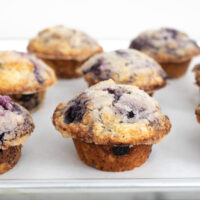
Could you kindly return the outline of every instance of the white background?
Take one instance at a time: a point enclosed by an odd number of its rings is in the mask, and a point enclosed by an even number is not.
[[[200,28],[199,24],[200,16],[200,0],[0,0],[0,38],[27,38],[32,37],[40,30],[46,27],[60,24],[84,30],[94,37],[101,39],[130,39],[145,29],[154,28],[165,26],[175,27],[184,31],[196,38],[200,38]]]

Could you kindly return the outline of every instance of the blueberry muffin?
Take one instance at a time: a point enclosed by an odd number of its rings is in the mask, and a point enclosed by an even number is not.
[[[94,56],[84,63],[82,67],[82,71],[84,75],[85,80],[87,81],[90,86],[104,80],[113,79],[116,83],[121,84],[125,84],[138,86],[141,89],[145,91],[149,94],[152,95],[154,91],[160,89],[166,85],[165,77],[166,79],[166,74],[158,63],[148,56],[136,50],[128,49],[121,49],[115,51],[102,53]]]
[[[195,74],[196,85],[199,87],[200,87],[200,64],[197,64],[193,69],[193,71]],[[200,123],[200,106],[199,104],[195,110],[196,117],[198,122]]]
[[[22,145],[27,139],[33,131],[34,129],[34,124],[32,119],[30,115],[26,109],[19,105],[13,102],[9,96],[0,96],[0,174],[2,174],[6,172],[15,166],[19,159],[20,158]]]
[[[80,159],[88,165],[104,171],[119,171],[130,170],[143,164],[149,156],[151,151],[152,145],[162,140],[165,135],[169,133],[171,126],[168,117],[162,114],[160,108],[155,100],[143,91],[139,89],[135,86],[115,84],[113,80],[106,80],[108,81],[103,81],[87,89],[70,101],[58,105],[53,115],[53,123],[56,128],[65,138],[69,137],[73,138],[74,143]]]
[[[30,41],[28,45],[28,51],[33,53],[44,61],[54,69],[58,78],[75,78],[81,76],[81,72],[80,67],[88,58],[97,53],[102,52],[102,49],[95,40],[83,32],[77,30],[71,29],[61,26],[54,26],[56,27],[51,27],[43,30],[39,32],[38,36]]]
[[[23,106],[27,109],[32,112],[37,110],[41,106],[44,99],[47,88],[51,86],[55,83],[55,74],[53,70],[49,67],[42,61],[34,56],[30,54],[13,51],[5,51],[0,53],[0,95],[8,95],[16,102]]]
[[[200,53],[200,49],[196,42],[188,37],[188,35],[184,33],[174,29],[168,28],[162,28],[157,30],[149,30],[141,34],[135,39],[131,42],[130,47],[131,48],[139,50],[155,59],[158,63],[159,62],[170,78],[177,78],[183,76],[186,72],[190,62],[192,58]]]

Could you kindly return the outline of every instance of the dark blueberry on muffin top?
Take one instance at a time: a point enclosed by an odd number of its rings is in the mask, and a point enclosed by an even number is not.
[[[65,115],[65,116],[64,120],[66,124],[75,123],[81,122],[82,119],[85,113],[86,109],[85,103],[79,100],[76,100],[71,102],[72,105],[66,110]]]

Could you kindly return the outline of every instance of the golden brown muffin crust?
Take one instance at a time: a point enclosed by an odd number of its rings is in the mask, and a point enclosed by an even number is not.
[[[40,91],[46,90],[46,89],[54,84],[56,79],[55,80],[55,75],[53,70],[43,62],[41,60],[30,54],[12,51],[3,51],[5,52],[0,52],[0,94],[2,95],[17,94],[23,94],[34,93]]]
[[[86,90],[69,102],[59,104],[56,109],[53,116],[53,122],[57,130],[65,137],[70,137],[81,140],[88,143],[103,144],[131,144],[135,145],[142,144],[154,144],[162,140],[165,135],[169,133],[171,126],[168,117],[162,114],[158,105],[157,102],[144,92],[136,87],[135,86],[121,85],[116,85],[112,80],[100,82],[100,83]]]
[[[65,59],[69,60],[71,59],[80,61],[84,60],[97,53],[102,52],[102,47],[98,45],[98,43],[92,38],[83,32],[73,29],[69,29],[62,26],[57,26],[53,27],[47,28],[39,32],[38,36],[31,40],[28,45],[28,51],[33,53],[37,55],[39,57],[51,59]]]

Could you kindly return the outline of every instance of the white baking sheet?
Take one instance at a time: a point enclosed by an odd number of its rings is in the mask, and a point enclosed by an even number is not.
[[[36,126],[35,131],[24,145],[22,151],[22,156],[16,167],[5,174],[0,176],[0,188],[8,186],[14,180],[23,183],[27,186],[35,182],[35,186],[41,186],[53,181],[55,185],[59,186],[63,182],[67,181],[69,183],[73,182],[75,187],[81,181],[82,185],[89,180],[92,183],[98,182],[98,180],[110,180],[110,186],[116,186],[122,182],[128,180],[127,185],[131,186],[131,182],[136,183],[140,180],[147,180],[146,183],[153,184],[159,184],[158,180],[162,182],[167,179],[167,182],[170,186],[170,180],[178,179],[183,181],[187,187],[187,179],[189,184],[199,186],[200,182],[200,124],[198,124],[195,117],[194,110],[199,101],[199,93],[198,89],[194,84],[194,75],[191,71],[193,65],[198,62],[199,58],[196,58],[191,64],[190,68],[186,76],[180,79],[168,81],[168,85],[163,89],[155,93],[154,97],[158,100],[163,112],[170,117],[172,128],[170,134],[160,143],[154,145],[150,157],[145,164],[140,167],[130,171],[114,173],[110,172],[103,172],[87,166],[80,160],[76,153],[73,143],[71,139],[63,139],[58,131],[57,132],[52,124],[51,119],[54,110],[58,103],[69,100],[88,86],[82,78],[71,80],[59,80],[55,86],[49,89],[43,106],[40,110],[33,114],[33,118]],[[0,50],[10,49],[25,50],[27,40],[18,41],[2,40],[0,43]],[[105,40],[100,41],[106,51],[119,48],[124,48],[128,46],[129,41]],[[182,181],[177,182],[179,185]],[[86,185],[89,187],[92,185]]]

